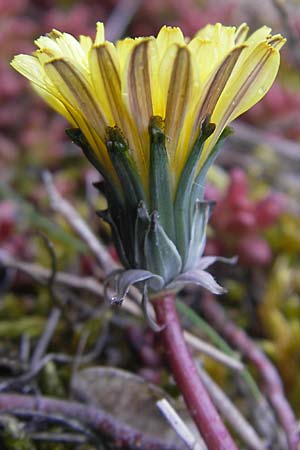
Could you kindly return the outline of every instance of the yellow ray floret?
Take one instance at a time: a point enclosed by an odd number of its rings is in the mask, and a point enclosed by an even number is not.
[[[238,29],[221,25],[208,25],[197,33],[191,40],[186,39],[179,28],[163,27],[157,36],[133,39],[127,38],[114,44],[105,40],[103,23],[98,23],[94,42],[88,36],[81,36],[79,41],[69,34],[55,30],[35,41],[38,49],[33,55],[17,55],[11,63],[14,68],[31,81],[32,85],[48,104],[65,117],[72,125],[81,129],[101,165],[111,178],[115,178],[114,170],[105,146],[106,126],[118,126],[127,138],[131,153],[147,193],[149,176],[149,146],[148,127],[150,118],[154,115],[160,115],[165,122],[166,142],[174,193],[186,160],[199,131],[199,125],[208,114],[216,125],[215,133],[206,142],[198,170],[208,157],[218,138],[227,124],[258,102],[271,87],[279,67],[279,51],[286,40],[279,35],[272,36],[270,28],[264,26],[247,38],[248,28],[244,23]]]

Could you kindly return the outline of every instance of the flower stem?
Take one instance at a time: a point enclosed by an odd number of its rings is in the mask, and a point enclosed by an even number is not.
[[[163,346],[174,378],[185,400],[187,406],[209,450],[238,450],[233,440],[222,421],[205,388],[200,379],[194,362],[185,343],[178,316],[175,307],[174,296],[169,294],[155,299],[153,303],[156,314],[157,320],[163,328],[160,333]]]

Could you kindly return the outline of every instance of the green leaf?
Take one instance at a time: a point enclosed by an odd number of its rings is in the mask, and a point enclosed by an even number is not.
[[[151,118],[149,126],[150,144],[150,201],[151,211],[156,210],[159,214],[161,224],[164,229],[171,240],[175,241],[175,228],[174,221],[173,202],[170,178],[169,164],[168,157],[165,145],[165,135],[163,129],[163,122],[161,118],[157,116]]]

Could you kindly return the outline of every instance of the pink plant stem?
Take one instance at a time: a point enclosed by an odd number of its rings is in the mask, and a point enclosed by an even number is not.
[[[174,296],[170,294],[156,299],[153,302],[154,307],[158,323],[164,328],[160,331],[162,343],[174,378],[185,400],[187,406],[205,442],[210,450],[238,450],[234,442],[222,421],[198,375],[197,369],[186,345],[175,307]]]
[[[247,335],[244,331],[239,328],[227,318],[223,308],[217,302],[211,294],[205,294],[201,302],[200,307],[208,321],[234,346],[239,349],[242,354],[255,366],[264,381],[266,393],[271,403],[286,434],[290,450],[300,450],[300,436],[297,432],[297,425],[295,417],[291,407],[286,399],[280,377],[276,369],[267,357],[251,339]]]

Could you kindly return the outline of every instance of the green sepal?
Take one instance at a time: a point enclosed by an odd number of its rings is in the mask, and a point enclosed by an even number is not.
[[[88,160],[101,174],[109,187],[110,195],[112,200],[120,206],[124,204],[122,196],[119,190],[115,185],[115,184],[108,175],[104,169],[101,163],[97,157],[94,152],[80,128],[72,128],[64,130],[67,135],[75,144],[81,148],[84,154]]]
[[[112,236],[113,241],[117,251],[120,260],[124,267],[129,268],[130,268],[130,265],[128,260],[126,254],[123,244],[124,239],[121,238],[119,231],[119,229],[116,224],[112,217],[109,209],[105,210],[99,211],[96,211],[96,213],[99,217],[110,225]]]
[[[105,293],[107,297],[107,287],[112,281],[114,285],[113,288],[116,295],[110,299],[111,303],[121,305],[130,288],[133,284],[141,285],[146,282],[148,287],[155,292],[160,291],[164,285],[164,281],[162,277],[147,270],[133,269],[128,270],[118,270],[113,272],[106,280],[106,284]]]
[[[66,135],[70,138],[71,141],[81,148],[86,157],[95,168],[104,176],[103,169],[103,168],[99,160],[96,156],[95,153],[88,142],[86,138],[80,129],[81,128],[71,128],[65,130]]]
[[[202,123],[199,135],[195,142],[186,162],[179,181],[175,199],[175,209],[174,209],[176,232],[176,243],[184,265],[187,257],[188,247],[190,237],[190,209],[192,189],[195,182],[195,176],[196,170],[203,148],[205,142],[215,130],[215,124],[210,123],[206,120]]]
[[[202,255],[203,253],[206,241],[206,231],[207,225],[212,209],[214,205],[214,202],[210,202],[197,200],[194,206],[194,213],[192,221],[191,234],[187,258],[183,271],[184,272],[191,270]]]
[[[222,148],[223,141],[229,136],[233,133],[233,129],[229,127],[226,127],[221,134],[217,142],[208,157],[204,162],[197,176],[196,177],[192,193],[192,206],[197,199],[202,200],[203,198],[204,189],[205,185],[204,181],[208,171],[213,164],[220,152]]]
[[[167,287],[169,289],[182,289],[186,285],[197,285],[202,287],[216,295],[220,295],[226,293],[226,289],[221,286],[217,283],[212,275],[204,270],[195,269],[187,272],[182,273],[170,283]]]
[[[116,127],[107,127],[106,145],[110,158],[121,184],[127,204],[135,209],[140,201],[142,200],[146,201],[145,193],[138,173],[134,161],[130,155],[128,145],[120,130]]]
[[[144,201],[141,201],[138,206],[136,215],[135,228],[135,240],[134,245],[135,259],[136,267],[145,268],[145,264],[144,247],[145,237],[150,225],[150,216]]]
[[[162,226],[171,240],[175,241],[175,231],[173,205],[172,191],[171,188],[169,164],[167,152],[165,145],[165,135],[163,129],[163,121],[160,116],[155,116],[150,119],[149,129],[150,141],[150,177],[149,181],[150,191],[150,205],[151,211],[157,210],[160,218],[160,222]]]
[[[160,224],[158,214],[155,210],[150,216],[151,222],[145,237],[144,250],[146,261],[146,266],[148,270],[162,277],[167,284],[170,281],[180,273],[182,265],[182,260],[174,243],[169,238]]]
[[[125,199],[125,206],[121,216],[116,208],[112,212],[112,216],[118,228],[119,232],[127,258],[131,267],[136,267],[135,254],[135,229],[136,213],[138,205],[141,200],[146,201],[144,190],[133,159],[130,154],[128,144],[120,129],[116,127],[107,127],[106,134],[106,145],[111,161],[119,179]],[[108,202],[110,206],[109,197]]]

